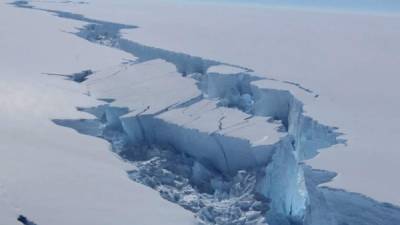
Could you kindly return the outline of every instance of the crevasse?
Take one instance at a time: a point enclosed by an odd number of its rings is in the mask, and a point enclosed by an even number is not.
[[[267,222],[272,225],[293,224],[316,225],[372,224],[389,225],[400,224],[400,209],[389,204],[380,203],[361,195],[340,190],[319,187],[319,185],[330,180],[336,175],[332,172],[315,170],[303,164],[303,160],[313,158],[321,149],[344,142],[334,127],[323,125],[303,113],[303,104],[288,91],[263,87],[259,82],[265,79],[252,73],[250,69],[144,45],[123,38],[119,32],[123,29],[132,29],[138,27],[91,19],[78,14],[34,7],[27,1],[17,1],[12,4],[18,7],[49,12],[63,18],[88,22],[75,35],[95,43],[115,48],[130,53],[137,58],[132,67],[154,60],[160,59],[174,65],[181,76],[194,79],[200,94],[157,111],[152,111],[151,105],[136,111],[128,107],[114,107],[110,96],[101,96],[107,100],[107,104],[93,108],[82,108],[78,109],[97,116],[92,120],[54,120],[57,124],[73,128],[82,133],[103,138],[111,143],[113,151],[136,165],[138,169],[127,173],[131,178],[160,192],[163,197],[197,214],[201,224],[262,224]],[[175,113],[185,114],[187,110],[205,108],[209,105],[216,105],[208,109],[211,115],[215,107],[229,113],[239,111],[240,124],[254,121],[279,127],[278,132],[282,134],[276,143],[257,146],[244,138],[231,136],[224,133],[226,120],[230,119],[228,114],[219,117],[215,121],[218,125],[216,131],[208,132],[172,122],[167,118]],[[209,72],[210,67],[220,65],[228,66],[243,70],[242,72],[227,74]],[[298,84],[287,81],[282,81],[312,94],[311,90],[303,88]],[[125,92],[133,91],[128,88]]]
[[[288,134],[278,142],[271,146],[254,147],[245,140],[233,138],[218,134],[211,134],[191,129],[168,122],[158,117],[163,113],[144,114],[148,108],[130,117],[127,109],[104,106],[96,109],[85,110],[96,115],[103,123],[105,129],[101,135],[97,132],[80,132],[104,137],[104,133],[112,133],[118,131],[117,142],[112,138],[108,138],[116,149],[122,143],[130,149],[139,149],[143,146],[157,146],[161,148],[169,147],[175,150],[186,154],[194,159],[197,163],[191,168],[193,172],[188,179],[198,187],[204,186],[203,181],[208,179],[209,169],[215,173],[220,174],[228,180],[232,179],[239,170],[257,171],[257,177],[252,192],[262,194],[268,200],[270,209],[267,214],[271,224],[279,224],[283,221],[290,223],[302,223],[306,218],[306,213],[310,203],[308,191],[306,187],[303,167],[300,163],[300,157],[311,154],[296,146],[299,138],[303,138],[303,143],[308,144],[307,139],[296,133],[292,135],[288,130],[297,131],[297,127],[292,127],[292,121],[296,121],[296,126],[304,121],[313,122],[302,115],[302,106],[289,92],[269,89],[261,89],[251,83],[254,79],[248,75],[242,74],[232,74],[226,75],[213,73],[204,75],[196,74],[192,75],[202,93],[203,98],[214,100],[221,107],[230,107],[246,112],[250,117],[258,114],[275,121],[282,121],[280,129]],[[55,121],[59,124],[75,128],[78,126],[70,121],[65,122]],[[182,104],[186,107],[196,104],[198,101],[189,101]],[[338,134],[327,132],[335,142]],[[312,130],[305,133],[309,135],[319,130]],[[314,125],[313,127],[328,129],[328,127]],[[85,129],[91,126],[83,125]],[[320,143],[327,143],[325,139]],[[130,154],[144,154],[139,152]],[[263,151],[257,151],[258,147]],[[218,189],[210,189],[214,191]]]

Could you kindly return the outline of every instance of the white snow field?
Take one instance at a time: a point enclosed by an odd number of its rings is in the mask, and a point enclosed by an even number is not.
[[[247,5],[208,4],[161,1],[96,0],[87,2],[71,1],[18,1],[0,6],[1,83],[2,156],[0,162],[0,223],[17,224],[18,215],[23,215],[38,225],[53,224],[202,224],[339,225],[400,225],[400,182],[397,174],[400,157],[396,147],[400,136],[399,97],[397,87],[400,57],[400,16],[386,14],[348,13],[278,9]]]

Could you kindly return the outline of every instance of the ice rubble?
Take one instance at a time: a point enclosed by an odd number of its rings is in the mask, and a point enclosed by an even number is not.
[[[337,190],[319,188],[318,185],[331,179],[335,174],[325,171],[316,171],[302,164],[303,160],[313,158],[319,150],[341,142],[336,128],[323,125],[303,113],[303,104],[288,91],[277,88],[271,88],[270,81],[251,74],[251,70],[237,66],[147,46],[125,39],[120,34],[120,30],[137,27],[90,19],[78,14],[32,7],[25,1],[16,1],[14,5],[53,13],[60,17],[82,21],[89,23],[77,31],[76,35],[89,41],[126,51],[138,58],[135,62],[95,73],[85,81],[91,96],[101,99],[106,99],[109,104],[89,109],[79,109],[97,116],[92,120],[54,120],[58,124],[74,128],[82,133],[103,138],[110,142],[114,151],[135,165],[136,169],[128,172],[132,179],[158,190],[163,197],[197,213],[201,224],[262,224],[266,216],[268,224],[305,224],[309,225],[348,224],[372,224],[375,220],[382,224],[396,224],[400,219],[398,208],[376,202],[360,195]],[[314,93],[298,84],[283,81],[317,97]],[[366,208],[369,215],[353,217],[351,212],[360,212]],[[215,66],[231,67],[232,69],[215,69]]]
[[[175,149],[171,146],[163,146],[155,144],[135,146],[129,143],[127,135],[121,127],[113,126],[109,127],[105,118],[100,117],[93,120],[55,120],[56,124],[72,127],[82,133],[101,137],[109,141],[112,145],[112,149],[122,157],[130,162],[135,166],[134,170],[128,171],[130,178],[135,181],[148,186],[160,192],[161,196],[170,201],[174,202],[191,211],[196,213],[200,224],[263,224],[265,219],[263,216],[268,208],[266,199],[254,192],[257,171],[240,171],[234,176],[227,178],[212,168],[207,168],[190,156]],[[107,106],[102,106],[97,108],[83,109],[81,110],[96,114],[108,108]]]

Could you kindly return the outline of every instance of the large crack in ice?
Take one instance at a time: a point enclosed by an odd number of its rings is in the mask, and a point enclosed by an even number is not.
[[[31,6],[28,1],[16,1],[11,4],[23,8],[34,9],[56,14],[58,17],[77,20],[88,23],[88,24],[83,27],[75,34],[92,42],[95,42],[104,45],[116,48],[134,55],[137,59],[136,63],[157,59],[162,59],[175,65],[180,73],[184,75],[194,73],[205,73],[209,67],[222,64],[229,65],[225,63],[221,63],[213,60],[209,60],[181,53],[177,53],[170,51],[158,48],[143,45],[121,37],[120,31],[124,29],[133,29],[139,27],[130,25],[120,24],[103,21],[87,18],[79,14],[77,14],[55,10],[43,9]],[[241,67],[240,68],[250,71],[251,70]],[[231,66],[238,67],[238,66],[231,65]]]
[[[131,110],[127,108],[118,108],[106,105],[88,109],[79,109],[97,116],[92,120],[54,120],[57,124],[73,128],[81,133],[100,137],[109,141],[114,151],[135,165],[136,169],[129,172],[129,176],[135,181],[151,187],[159,191],[163,197],[197,213],[200,222],[206,224],[257,224],[264,223],[265,216],[270,225],[294,224],[315,225],[337,225],[370,224],[389,225],[400,224],[400,208],[384,203],[380,203],[361,195],[340,190],[318,187],[335,176],[333,172],[315,170],[303,164],[303,160],[315,157],[321,149],[343,142],[335,128],[324,125],[303,113],[303,104],[289,91],[269,88],[261,84],[265,78],[252,75],[250,69],[238,66],[143,45],[123,38],[120,33],[122,29],[130,29],[138,27],[91,19],[74,13],[39,8],[29,5],[29,1],[17,1],[12,4],[18,7],[39,10],[52,13],[63,18],[77,20],[88,23],[73,34],[92,42],[119,49],[138,57],[134,64],[139,64],[156,59],[161,59],[173,64],[181,75],[195,79],[201,95],[171,105],[154,113],[146,113],[150,106],[130,117]],[[236,109],[248,115],[244,122],[255,117],[264,117],[267,123],[281,123],[280,131],[287,134],[271,148],[261,148],[264,153],[257,155],[253,152],[261,152],[258,148],[241,139],[228,137],[218,132],[224,129],[225,115],[219,116],[217,130],[211,133],[201,132],[167,122],[160,117],[174,110],[183,108],[183,114],[187,108],[197,104],[205,99],[217,102],[216,106]],[[243,70],[237,73],[225,74],[215,72],[208,72],[210,68],[221,65],[228,66]],[[315,93],[299,84],[288,81],[282,81],[317,97]],[[221,155],[202,155],[200,149],[217,149]],[[238,152],[247,152],[246,159],[238,163]],[[108,102],[112,102],[112,98],[105,98]],[[165,133],[177,133],[174,135],[165,135]]]

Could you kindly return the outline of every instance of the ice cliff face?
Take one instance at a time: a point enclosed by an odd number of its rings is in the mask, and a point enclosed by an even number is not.
[[[321,149],[343,142],[335,128],[321,124],[303,113],[303,104],[289,91],[269,86],[275,81],[256,76],[250,69],[143,45],[123,38],[119,30],[137,28],[132,26],[90,19],[80,15],[66,12],[36,8],[23,1],[16,1],[15,6],[49,12],[63,18],[88,22],[75,35],[95,43],[119,49],[132,54],[137,59],[133,62],[126,62],[111,68],[93,73],[82,72],[68,77],[87,86],[90,95],[107,103],[94,108],[77,108],[95,116],[93,120],[53,120],[57,124],[73,128],[81,133],[102,138],[110,142],[113,151],[136,166],[136,170],[127,171],[131,179],[159,191],[162,197],[196,213],[200,224],[303,224],[307,225],[382,224],[400,224],[400,210],[393,206],[376,202],[363,196],[343,191],[317,187],[335,177],[334,173],[314,170],[303,164],[303,160],[315,157]],[[318,97],[311,91],[289,81],[283,82],[305,91],[313,97]],[[214,69],[219,66],[230,68],[230,73]],[[367,215],[354,217],[351,213],[367,211]]]

